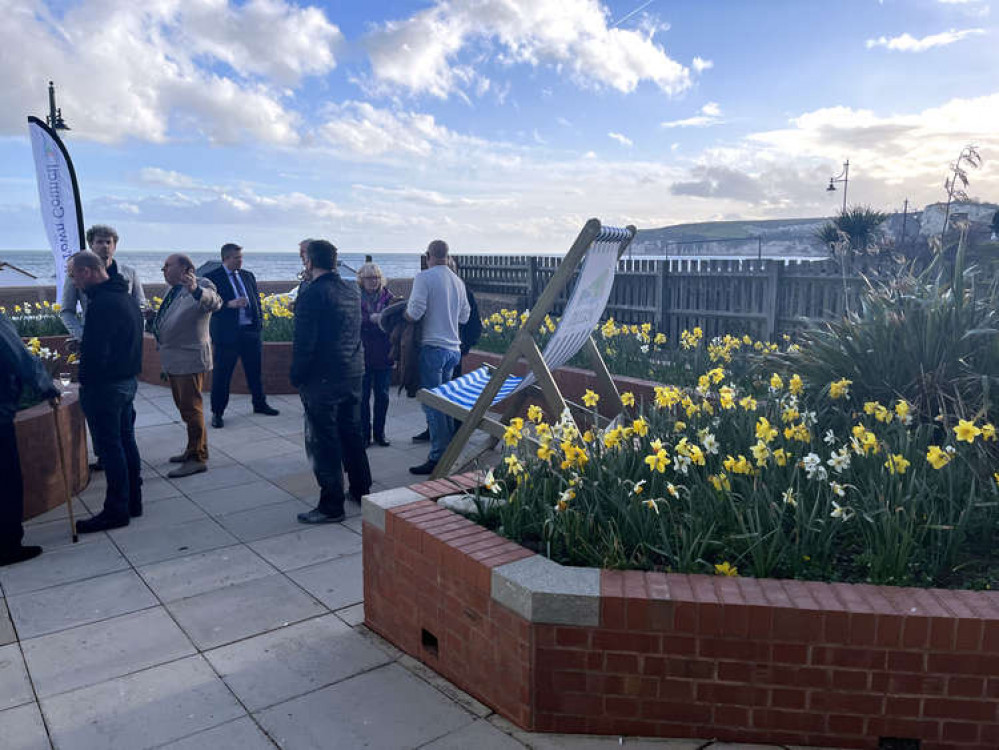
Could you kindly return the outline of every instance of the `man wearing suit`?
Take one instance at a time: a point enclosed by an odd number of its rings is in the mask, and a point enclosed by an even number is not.
[[[212,369],[212,352],[209,337],[209,319],[212,313],[220,309],[223,304],[211,280],[196,277],[194,264],[187,255],[173,254],[168,257],[162,269],[165,281],[170,288],[150,325],[157,340],[162,369],[167,375],[175,403],[187,427],[188,441],[186,450],[169,461],[182,464],[167,475],[173,479],[207,471],[208,454],[201,395],[205,373]]]
[[[242,247],[233,243],[227,243],[221,247],[222,266],[207,274],[206,278],[213,283],[222,301],[222,307],[212,315],[210,329],[214,350],[214,365],[211,395],[212,426],[219,429],[224,426],[223,414],[228,403],[230,382],[237,360],[242,360],[243,368],[251,392],[254,413],[272,416],[280,413],[267,404],[262,385],[261,374],[262,345],[261,341],[262,313],[256,281],[253,274],[242,269]]]

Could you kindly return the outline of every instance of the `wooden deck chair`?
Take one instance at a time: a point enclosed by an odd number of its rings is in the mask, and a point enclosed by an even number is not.
[[[506,422],[515,415],[519,400],[514,400],[499,421],[486,415],[490,407],[534,387],[538,388],[551,414],[559,415],[566,409],[566,403],[551,373],[564,365],[584,347],[603,391],[611,394],[618,414],[623,408],[618,393],[592,335],[602,316],[610,294],[618,262],[637,232],[633,225],[626,228],[602,227],[598,219],[591,219],[586,224],[538,299],[525,324],[521,327],[499,365],[493,370],[483,367],[429,390],[421,389],[417,396],[424,404],[462,421],[462,425],[452,438],[447,449],[436,465],[432,478],[437,479],[447,475],[476,429],[482,429],[495,438],[503,437]],[[572,280],[578,268],[579,276],[556,329],[542,354],[534,338],[560,295]],[[527,362],[529,370],[522,378],[511,374],[522,357]]]

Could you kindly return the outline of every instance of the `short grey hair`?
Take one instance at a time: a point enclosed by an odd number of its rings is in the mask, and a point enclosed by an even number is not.
[[[77,253],[70,257],[68,261],[68,265],[73,268],[83,268],[95,271],[106,270],[107,268],[106,264],[102,258],[92,251],[85,250]]]

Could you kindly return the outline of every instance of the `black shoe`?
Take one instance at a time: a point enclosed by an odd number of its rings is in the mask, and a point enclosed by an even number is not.
[[[224,421],[222,413],[213,413],[212,417],[211,424],[213,428],[220,429],[224,427]]]
[[[19,546],[11,550],[0,555],[0,566],[4,566],[14,564],[32,559],[42,554],[42,546]]]
[[[339,515],[333,516],[327,515],[318,509],[314,509],[308,512],[300,513],[297,516],[298,521],[304,524],[320,524],[339,523],[345,520],[345,515],[342,511]]]
[[[391,445],[390,441],[389,441],[383,436],[376,436],[374,439],[374,443],[379,446],[383,447],[387,447]]]
[[[76,522],[76,532],[82,534],[96,532],[128,526],[130,522],[128,518],[117,519],[106,515],[103,511],[90,519],[84,519]]]
[[[426,462],[418,466],[410,467],[409,472],[415,475],[431,475],[436,467],[437,462],[428,459]]]
[[[430,436],[429,429],[427,429],[412,438],[412,442],[429,442]]]
[[[280,414],[279,410],[275,409],[267,404],[265,402],[263,405],[254,407],[253,412],[256,414],[261,414],[269,416],[276,416]]]
[[[98,459],[93,463],[89,464],[89,469],[95,472],[99,472],[104,470],[104,466],[100,459]]]
[[[347,499],[359,505],[362,504],[362,500],[363,496],[370,493],[370,488],[366,491],[359,493],[355,493],[352,489],[347,495]]]

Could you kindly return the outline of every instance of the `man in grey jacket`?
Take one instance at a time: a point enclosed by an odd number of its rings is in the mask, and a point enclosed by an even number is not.
[[[194,263],[187,255],[173,254],[167,258],[162,269],[165,281],[170,288],[151,323],[152,332],[157,339],[162,371],[167,375],[175,403],[187,427],[188,441],[185,451],[169,460],[182,465],[167,475],[172,478],[182,477],[206,471],[208,455],[203,409],[202,394],[205,373],[213,369],[212,350],[209,333],[210,315],[221,308],[222,303],[213,283],[209,279],[196,277]]]
[[[121,275],[128,285],[130,294],[143,312],[147,306],[142,285],[136,270],[130,266],[119,263],[113,259],[119,237],[115,229],[109,226],[97,224],[89,228],[86,233],[86,240],[90,250],[103,259],[107,266],[109,276]],[[77,315],[77,305],[81,306],[84,319],[88,304],[88,298],[75,287],[71,278],[67,276],[60,301],[61,306],[60,317],[71,337],[82,341],[84,326],[84,320]]]

